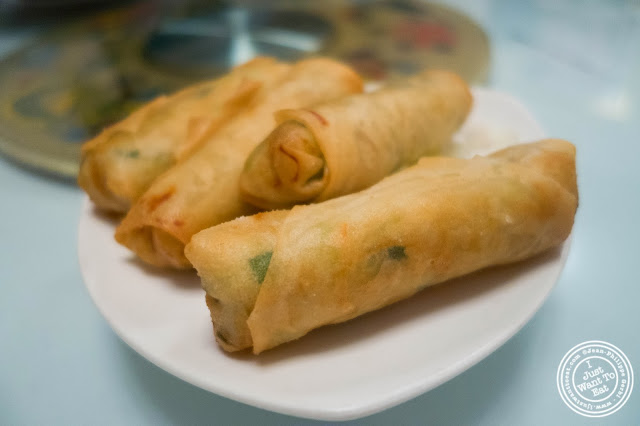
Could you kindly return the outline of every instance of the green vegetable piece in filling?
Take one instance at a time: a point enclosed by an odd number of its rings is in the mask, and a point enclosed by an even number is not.
[[[124,156],[128,158],[135,159],[139,157],[140,153],[141,152],[137,149],[135,149],[133,150],[125,151]]]
[[[390,259],[395,260],[400,260],[405,259],[408,257],[405,253],[405,247],[403,246],[393,246],[387,249],[387,253]]]
[[[253,274],[256,279],[260,284],[264,281],[270,262],[273,253],[272,251],[268,251],[261,254],[250,259],[249,262]]]

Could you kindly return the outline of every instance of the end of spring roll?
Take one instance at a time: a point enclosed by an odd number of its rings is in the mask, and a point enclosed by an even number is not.
[[[439,154],[466,118],[472,105],[472,96],[466,83],[456,74],[445,71],[427,71],[381,88],[376,92],[354,95],[308,108],[281,111],[275,116],[279,125],[248,157],[240,181],[241,195],[248,202],[264,209],[287,208],[295,204],[321,201],[360,190],[371,185],[392,173],[415,163],[421,156]]]
[[[489,156],[466,159],[426,157],[416,165],[386,178],[369,189],[321,203],[295,207],[291,210],[268,212],[255,217],[243,218],[204,230],[193,237],[186,250],[187,256],[199,273],[208,296],[220,302],[211,310],[214,328],[221,331],[222,348],[235,350],[251,347],[257,353],[298,338],[320,326],[342,322],[408,297],[424,288],[486,267],[523,260],[562,243],[570,235],[578,202],[575,166],[575,148],[571,143],[560,140],[545,140],[504,149]]]
[[[207,304],[210,310],[212,321],[215,325],[215,338],[226,351],[236,351],[253,346],[246,322],[253,307],[261,285],[264,281],[276,241],[278,229],[289,212],[285,211],[274,211],[241,218],[210,228],[207,238],[197,238],[186,247],[185,252],[190,261],[199,266],[198,272],[202,280],[202,285],[207,291]]]

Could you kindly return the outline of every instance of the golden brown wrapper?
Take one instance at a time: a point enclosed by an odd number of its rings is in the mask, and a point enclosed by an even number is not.
[[[365,189],[389,174],[415,163],[421,156],[438,154],[450,141],[453,134],[465,120],[471,108],[472,96],[466,83],[457,75],[448,71],[430,70],[382,88],[374,92],[354,95],[303,109],[280,111],[276,117],[279,125],[254,151],[247,160],[239,182],[244,200],[262,208],[287,208],[299,203],[317,202]]]
[[[256,211],[240,199],[238,181],[245,159],[251,151],[275,126],[274,112],[281,109],[300,107],[362,91],[362,80],[355,72],[346,66],[330,59],[314,58],[301,61],[288,69],[282,69],[280,81],[270,85],[264,85],[248,107],[216,132],[206,134],[196,150],[163,175],[156,179],[147,192],[137,201],[116,231],[116,239],[136,253],[142,260],[154,265],[164,267],[187,268],[191,266],[183,253],[184,246],[196,232],[209,227]]]
[[[261,57],[235,68],[223,77],[191,86],[169,96],[162,96],[137,110],[124,120],[107,128],[94,138],[83,145],[78,183],[87,193],[98,208],[124,214],[133,202],[138,199],[156,177],[173,166],[180,157],[191,149],[205,128],[214,131],[247,106],[262,85],[278,77],[278,70],[282,65],[270,58]]]
[[[526,259],[563,242],[570,234],[578,202],[574,146],[567,141],[551,139],[507,148],[489,156],[466,159],[435,157],[421,159],[418,164],[385,179],[367,190],[320,203],[238,219],[203,231],[194,236],[185,253],[198,271],[208,296],[219,304],[212,316],[217,339],[226,350],[239,350],[253,345],[253,352],[257,353],[297,338],[320,326],[345,321],[408,297],[426,287],[487,267]]]
[[[205,239],[199,239],[195,245],[189,244],[185,250],[189,260],[198,265],[198,272],[207,291],[207,302],[215,329],[215,336],[220,345],[227,351],[234,351],[253,346],[246,320],[253,309],[261,284],[265,277],[280,226],[289,212],[281,210],[240,218],[209,229],[213,230],[219,228]]]

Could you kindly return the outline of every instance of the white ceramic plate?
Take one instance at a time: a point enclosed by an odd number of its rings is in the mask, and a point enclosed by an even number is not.
[[[487,270],[426,290],[410,299],[346,323],[317,330],[299,340],[259,355],[226,355],[215,343],[203,292],[195,273],[160,273],[137,262],[129,252],[113,240],[115,223],[96,214],[89,202],[84,200],[79,227],[79,256],[82,273],[89,292],[97,307],[117,334],[138,353],[175,376],[214,393],[261,408],[292,415],[325,420],[342,420],[362,417],[401,403],[435,387],[459,374],[489,355],[518,331],[537,311],[556,282],[568,252],[568,244],[524,263]],[[456,139],[455,152],[465,156],[489,151],[497,146],[544,137],[540,127],[522,105],[509,96],[476,88],[474,111]]]

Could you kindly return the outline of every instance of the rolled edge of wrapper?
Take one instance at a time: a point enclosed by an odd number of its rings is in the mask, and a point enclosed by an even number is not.
[[[130,207],[130,203],[124,198],[118,196],[114,191],[109,188],[109,183],[104,174],[101,172],[102,168],[99,160],[93,152],[82,156],[77,181],[79,186],[83,189],[95,206],[106,211],[116,213],[125,213]]]
[[[185,222],[171,211],[158,215],[158,209],[175,195],[175,186],[171,186],[159,192],[150,194],[147,192],[142,198],[138,200],[116,229],[114,237],[118,243],[127,247],[146,263],[162,268],[189,269],[191,265],[184,255],[184,247],[192,235],[184,228]]]
[[[247,202],[263,209],[286,208],[294,204],[310,202],[320,194],[326,184],[327,174],[325,159],[312,131],[303,123],[299,121],[286,119],[286,114],[291,110],[284,110],[276,113],[275,117],[278,124],[265,140],[254,149],[247,159],[239,183],[242,198]],[[282,202],[276,203],[276,198]],[[304,176],[300,175],[306,172]]]
[[[115,234],[116,241],[130,249],[141,259],[145,262],[154,266],[162,268],[189,269],[193,266],[184,255],[184,251],[185,243],[170,233],[157,226],[146,225],[138,226],[129,226],[123,222],[124,226],[118,227]]]

